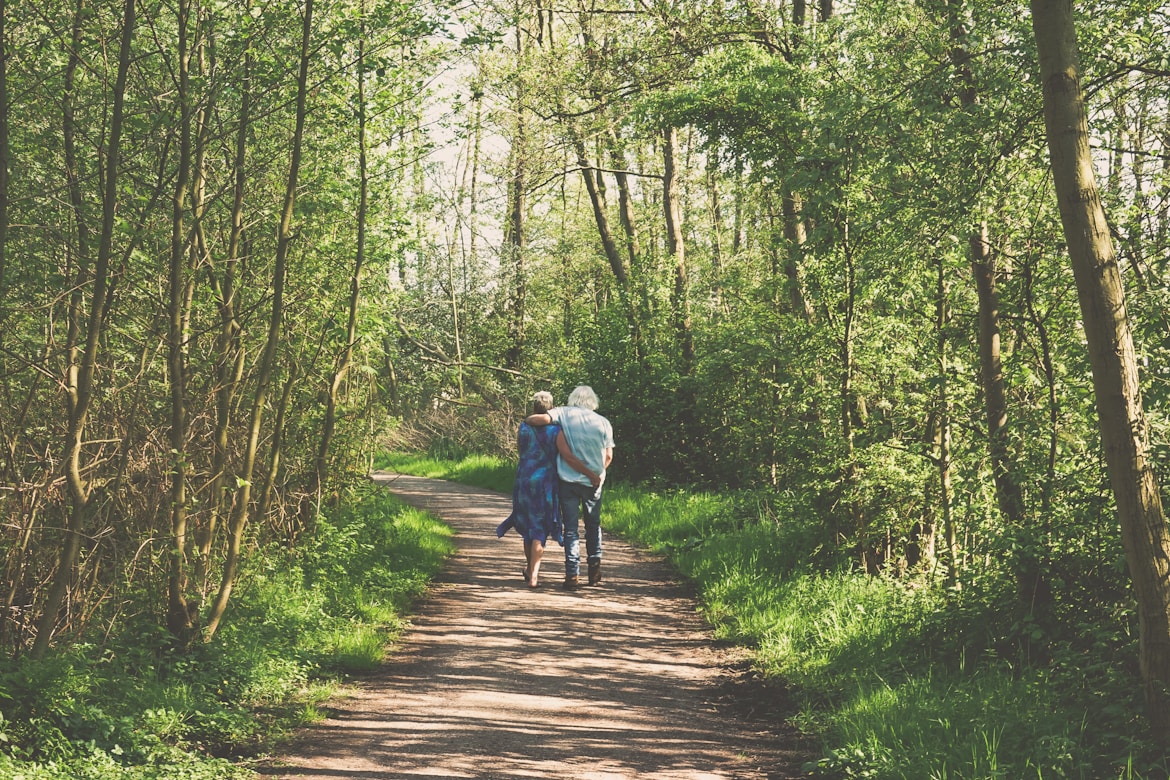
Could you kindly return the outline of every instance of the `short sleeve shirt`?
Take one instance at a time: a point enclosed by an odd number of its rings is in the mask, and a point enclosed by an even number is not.
[[[607,419],[594,411],[579,407],[565,406],[551,409],[548,413],[554,422],[560,424],[570,450],[590,469],[601,476],[603,483],[605,478],[605,451],[614,447],[612,427]],[[559,478],[564,481],[590,485],[589,478],[568,466],[559,455],[557,461]]]

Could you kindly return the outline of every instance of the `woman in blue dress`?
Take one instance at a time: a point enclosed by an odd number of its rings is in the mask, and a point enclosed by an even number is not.
[[[559,511],[557,466],[559,425],[533,426],[522,422],[518,434],[519,461],[513,488],[513,505],[511,515],[497,527],[497,536],[501,537],[510,529],[515,529],[523,538],[526,564],[523,577],[530,588],[537,588],[539,570],[546,543],[550,538],[562,544],[562,526]],[[543,390],[534,394],[532,401],[534,414],[545,413],[554,406],[551,394]],[[568,452],[566,463],[573,468],[585,468],[580,462]]]

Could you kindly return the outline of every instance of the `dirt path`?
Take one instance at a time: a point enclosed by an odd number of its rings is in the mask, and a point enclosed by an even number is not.
[[[665,564],[607,536],[603,586],[564,592],[562,548],[554,544],[546,556],[541,587],[530,592],[522,580],[523,556],[519,536],[494,537],[494,526],[511,511],[509,496],[441,481],[395,475],[378,475],[376,479],[408,502],[440,516],[456,529],[459,552],[449,561],[400,646],[380,672],[362,681],[352,695],[334,703],[329,719],[315,726],[265,773],[287,780],[396,780],[400,778],[563,778],[575,780],[785,780],[802,776],[795,735],[750,716],[730,692],[748,686],[734,670],[742,657],[711,642],[691,600]]]

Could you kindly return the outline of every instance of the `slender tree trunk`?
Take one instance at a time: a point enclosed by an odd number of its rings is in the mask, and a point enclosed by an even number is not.
[[[177,10],[178,66],[179,151],[172,204],[172,226],[168,286],[168,377],[170,385],[170,510],[171,540],[169,545],[167,626],[172,634],[184,642],[190,639],[195,623],[186,595],[188,578],[186,565],[188,512],[187,486],[186,345],[187,260],[188,252],[185,218],[192,153],[189,30],[191,0],[180,0]]]
[[[640,250],[636,227],[636,221],[629,179],[625,169],[627,165],[625,155],[620,148],[616,132],[611,125],[609,131],[610,157],[615,169],[615,180],[618,187],[619,217],[625,239],[628,268],[632,276],[635,273],[639,262]]]
[[[610,261],[610,267],[621,288],[626,289],[629,284],[629,276],[617,242],[613,238],[613,231],[610,227],[610,220],[605,212],[605,204],[597,185],[597,180],[593,178],[593,168],[585,153],[585,141],[578,136],[573,142],[577,149],[577,164],[580,168],[582,178],[585,182],[585,191],[589,194],[590,204],[593,208],[593,220],[597,222],[598,233],[601,238],[601,246],[605,251],[606,260]]]
[[[395,365],[392,357],[395,353],[395,345],[393,340],[388,334],[383,336],[382,342],[384,358],[384,368],[386,387],[386,393],[388,397],[387,407],[391,414],[402,416],[408,423],[411,418],[411,410],[409,406],[404,408],[401,398],[401,393]]]
[[[327,481],[329,453],[335,432],[339,396],[351,363],[356,336],[357,318],[360,302],[361,276],[365,261],[366,226],[368,206],[369,176],[368,169],[365,84],[365,7],[362,8],[361,35],[358,42],[357,83],[359,192],[355,257],[348,299],[348,314],[345,341],[328,388],[325,413],[316,461],[314,493],[319,506]]]
[[[1019,489],[1008,467],[1007,414],[1007,400],[1000,345],[1000,328],[996,262],[987,239],[987,227],[984,223],[970,238],[970,253],[972,270],[978,299],[978,339],[981,376],[990,455],[1000,510],[1008,521],[1018,527],[1022,524],[1024,511]]]
[[[744,208],[745,190],[743,178],[743,160],[737,156],[735,172],[732,240],[730,253],[733,258],[739,255],[744,242]]]
[[[524,38],[527,33],[523,25],[520,4],[518,0],[515,8],[516,68],[515,123],[512,144],[512,177],[509,183],[509,213],[505,230],[505,247],[508,254],[507,264],[513,279],[509,317],[509,344],[505,359],[506,366],[513,370],[521,370],[526,336],[525,325],[526,290],[525,249],[525,199],[527,184],[526,157],[527,153],[525,104],[526,96],[525,78],[521,71],[524,52]]]
[[[1161,247],[1165,250],[1170,242],[1170,154],[1165,153],[1170,147],[1170,117],[1168,115],[1161,131],[1162,147],[1164,152],[1161,167],[1161,181],[1165,183],[1160,188],[1157,208],[1151,217],[1154,223],[1153,230],[1154,246]],[[1164,283],[1166,271],[1170,266],[1170,256],[1167,252],[1163,251],[1156,270],[1159,283]]]
[[[135,0],[125,0],[116,78],[110,117],[110,130],[106,145],[102,224],[97,255],[92,274],[88,275],[91,293],[84,350],[79,361],[70,365],[66,387],[68,418],[64,457],[65,479],[71,502],[71,509],[57,567],[44,602],[35,640],[30,652],[33,658],[41,658],[47,652],[57,620],[57,615],[74,574],[84,529],[92,512],[90,487],[82,473],[81,458],[88,416],[93,398],[93,380],[96,368],[109,283],[109,267],[116,224],[117,183],[126,86],[131,59],[131,45],[135,24]],[[75,20],[71,69],[75,70],[83,7],[79,0]],[[73,134],[71,110],[66,120],[67,132]],[[79,268],[79,281],[86,277]]]
[[[931,475],[925,480],[924,491],[924,498],[920,519],[912,529],[905,556],[907,568],[917,568],[933,574],[937,563],[937,534],[938,524],[932,502],[932,496],[934,489],[935,476]],[[940,415],[931,412],[927,420],[924,440],[929,448],[931,462],[937,466],[939,454],[942,446]]]
[[[1042,518],[1050,518],[1052,494],[1055,488],[1059,435],[1059,416],[1060,410],[1057,395],[1057,379],[1050,338],[1044,318],[1036,308],[1035,300],[1032,262],[1026,262],[1021,270],[1023,298],[1029,321],[1036,331],[1040,345],[1040,357],[1047,390],[1048,432],[1048,441],[1045,476],[1041,489],[1041,498],[1040,513]]]
[[[415,155],[411,169],[412,219],[417,247],[425,247],[427,243],[426,222],[422,205],[425,188],[425,178],[421,156]],[[398,272],[399,284],[405,289],[408,277],[407,252],[399,253]],[[423,143],[421,118],[417,118],[411,130],[411,148],[420,148]],[[406,133],[405,128],[402,133],[401,144],[406,146]],[[416,264],[420,256],[420,250],[415,251]]]
[[[78,368],[80,360],[80,344],[83,297],[92,261],[92,244],[87,203],[81,185],[81,174],[76,148],[76,128],[74,109],[76,74],[81,62],[80,51],[86,0],[77,0],[72,21],[69,55],[64,76],[64,89],[62,97],[62,134],[66,181],[76,235],[74,258],[76,282],[73,284],[68,307],[65,351],[69,368],[65,383],[66,389],[65,400],[70,421],[76,415]]]
[[[771,191],[766,191],[763,200],[766,210],[766,214],[768,226],[767,235],[768,256],[770,261],[769,274],[770,299],[774,310],[781,311],[783,263],[781,259],[780,250],[782,243],[783,230],[782,215],[777,215],[774,201]]]
[[[786,248],[784,271],[787,282],[791,312],[807,322],[813,321],[813,311],[805,296],[799,270],[804,257],[807,229],[804,217],[804,198],[785,183],[782,189],[781,207]],[[793,51],[803,47],[805,30],[807,23],[807,8],[804,0],[793,3],[792,21],[793,33]]]
[[[513,173],[514,177],[509,189],[511,206],[508,221],[506,248],[508,255],[508,264],[513,283],[511,291],[511,304],[509,314],[509,345],[504,362],[509,369],[518,370],[522,368],[525,339],[526,276],[524,251],[524,178],[523,165],[518,156]]]
[[[788,286],[789,300],[792,312],[807,322],[812,322],[814,312],[805,295],[799,273],[800,262],[803,258],[805,244],[807,240],[807,232],[803,214],[803,198],[797,193],[788,191],[783,195],[782,202],[784,233],[787,245],[785,260],[784,271]]]
[[[949,286],[946,280],[944,257],[940,253],[936,260],[937,271],[936,286],[936,356],[938,367],[938,432],[934,438],[937,443],[935,461],[939,479],[939,499],[941,512],[942,528],[947,555],[947,580],[950,585],[956,583],[960,562],[960,551],[954,514],[951,460],[952,427],[951,422],[951,404],[949,388],[949,340],[947,334],[950,327]]]
[[[574,141],[578,163],[590,200],[603,248],[612,271],[620,287],[628,288],[628,272],[621,253],[613,236],[603,199],[594,176],[594,168],[588,161],[584,140],[575,134]]]
[[[1086,113],[1080,81],[1076,33],[1070,0],[1031,0],[1031,12],[1040,65],[1046,127],[1057,198],[1077,288],[1091,366],[1100,431],[1138,610],[1140,659],[1146,700],[1154,733],[1163,744],[1170,744],[1170,535],[1150,454],[1133,341],[1128,321],[1122,281],[1093,170]]]
[[[617,288],[620,301],[625,312],[635,354],[635,360],[641,360],[641,326],[631,300],[630,276],[621,251],[615,239],[609,222],[604,194],[597,184],[601,176],[588,161],[584,140],[572,129],[574,146],[577,156],[577,160],[590,201],[602,246],[617,283]],[[602,292],[602,286],[598,285],[598,294]]]
[[[855,493],[859,477],[859,471],[855,453],[855,434],[853,422],[854,413],[855,325],[857,311],[856,296],[856,271],[852,246],[849,234],[849,222],[847,214],[842,224],[842,250],[845,262],[845,299],[843,303],[843,316],[840,358],[840,422],[844,446],[844,467],[842,483],[847,496],[845,503],[849,516],[849,533],[861,552],[861,563],[864,570],[875,572],[876,563],[869,558],[869,551],[862,536],[864,522]]]
[[[273,501],[275,486],[281,471],[287,414],[292,392],[300,378],[299,366],[295,363],[290,366],[289,373],[282,388],[280,399],[276,407],[273,425],[273,431],[263,486],[259,492],[260,498],[256,511],[256,516],[260,521],[268,517]],[[282,526],[281,530],[285,535],[287,541],[291,545],[296,535],[293,529]]]
[[[295,111],[295,126],[283,207],[280,220],[272,283],[272,301],[268,332],[257,375],[257,385],[252,404],[248,437],[242,466],[238,481],[240,485],[230,519],[229,540],[220,585],[208,615],[204,639],[211,640],[221,621],[237,576],[244,532],[248,521],[252,482],[258,450],[263,412],[267,402],[269,386],[274,372],[284,309],[284,295],[290,246],[293,240],[293,217],[307,110],[308,74],[310,58],[310,39],[312,28],[313,0],[305,0]]]
[[[718,178],[718,168],[713,159],[709,159],[707,166],[707,184],[711,225],[712,269],[713,277],[711,294],[714,314],[717,318],[724,313],[723,300],[723,284],[724,262],[722,245],[723,241],[724,221]]]
[[[980,366],[980,379],[987,425],[988,449],[999,511],[1009,527],[1014,529],[1017,539],[1013,554],[1018,599],[1022,607],[1030,614],[1043,610],[1048,602],[1048,589],[1042,575],[1038,550],[1042,542],[1029,525],[1021,491],[1015,478],[1008,437],[1007,393],[1001,354],[1001,338],[996,259],[991,250],[986,222],[981,224],[968,235],[969,257],[978,300],[978,339]],[[968,25],[963,0],[951,0],[946,4],[951,42],[949,55],[960,90],[959,101],[964,111],[977,105],[978,96],[968,50]]]
[[[684,378],[693,376],[695,356],[689,297],[689,286],[678,190],[678,174],[675,163],[675,156],[678,145],[676,128],[671,127],[663,131],[663,150],[664,170],[663,207],[665,215],[667,252],[674,265],[674,287],[671,301],[676,339],[681,361],[680,372]]]
[[[204,579],[209,572],[211,548],[220,522],[228,512],[228,450],[232,425],[232,413],[238,388],[245,368],[245,355],[241,346],[237,296],[235,287],[243,237],[247,139],[250,129],[252,56],[247,52],[244,57],[241,85],[241,102],[235,140],[233,167],[234,183],[228,248],[221,277],[216,277],[214,267],[211,272],[219,315],[219,330],[216,340],[215,428],[213,437],[212,466],[213,479],[210,487],[211,509],[208,521],[198,541],[198,573],[201,589]]]
[[[9,50],[7,44],[7,11],[6,0],[0,0],[0,324],[6,319],[8,282],[7,267],[7,237],[9,217],[8,213],[10,152],[8,119],[9,115],[9,101],[7,83],[7,71]]]
[[[477,86],[474,93],[475,109],[472,130],[472,139],[470,181],[469,232],[469,250],[470,260],[473,265],[478,265],[478,180],[481,161],[482,114],[483,98],[482,88]]]
[[[1002,364],[996,258],[990,248],[985,222],[970,237],[969,251],[978,300],[980,378],[983,392],[989,454],[999,510],[1005,520],[1018,535],[1013,564],[1017,582],[1017,595],[1021,605],[1029,614],[1043,613],[1047,608],[1051,594],[1042,572],[1040,549],[1043,542],[1028,522],[1022,495],[1013,473],[1009,438],[1006,387]]]

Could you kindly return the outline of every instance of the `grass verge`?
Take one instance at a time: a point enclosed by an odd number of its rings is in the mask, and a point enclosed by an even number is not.
[[[246,758],[267,749],[292,728],[320,718],[318,708],[347,673],[373,669],[404,624],[404,614],[453,548],[448,527],[375,488],[363,485],[344,508],[318,522],[314,539],[295,552],[275,544],[252,555],[238,584],[227,621],[212,642],[181,653],[174,649],[148,594],[137,596],[143,607],[113,638],[78,643],[42,662],[23,660],[0,665],[0,778],[28,780],[241,780],[253,777]]]
[[[383,453],[375,457],[373,465],[375,470],[407,474],[453,481],[510,494],[516,465],[496,457],[480,455],[471,455],[458,460],[446,460],[427,456],[396,453]]]

